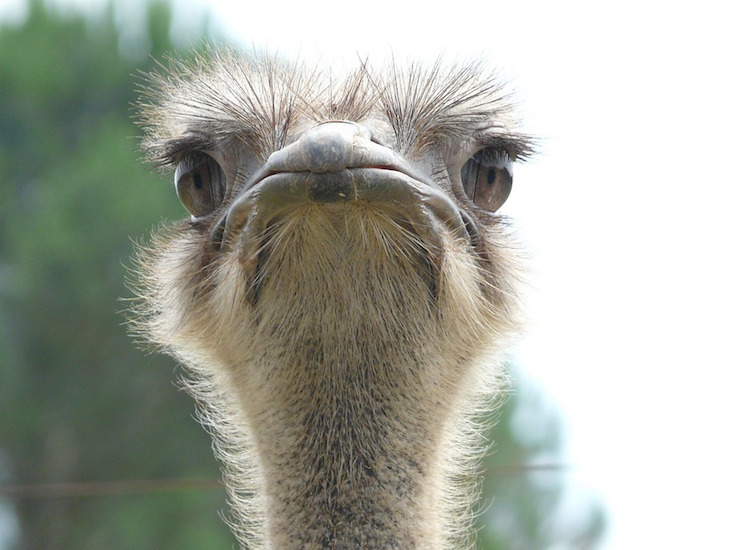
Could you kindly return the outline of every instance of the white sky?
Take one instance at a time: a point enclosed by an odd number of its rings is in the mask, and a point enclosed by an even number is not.
[[[733,547],[730,527],[733,451],[729,442],[733,412],[730,334],[733,307],[730,209],[733,204],[733,172],[730,168],[733,129],[730,14],[702,1],[683,7],[675,2],[546,2],[538,1],[444,3],[449,9],[392,1],[267,2],[260,8],[233,0],[212,1],[230,35],[245,43],[307,58],[355,60],[354,51],[378,59],[394,51],[400,56],[487,55],[517,87],[527,130],[545,138],[542,156],[515,170],[515,191],[507,206],[535,257],[535,289],[529,302],[535,321],[517,353],[523,367],[544,386],[568,424],[568,461],[575,465],[575,482],[603,497],[612,520],[604,549]]]
[[[604,549],[733,548],[730,519],[733,484],[733,447],[729,442],[733,417],[731,336],[733,303],[731,254],[733,190],[733,149],[732,18],[724,2],[705,0],[692,3],[621,1],[609,3],[527,0],[508,2],[448,2],[443,6],[380,0],[365,2],[278,1],[255,6],[250,2],[178,0],[186,17],[197,19],[212,5],[228,36],[243,43],[323,62],[356,60],[355,52],[378,60],[393,51],[401,57],[487,56],[517,88],[526,130],[544,138],[541,156],[515,170],[514,192],[507,206],[534,257],[534,289],[528,300],[534,322],[516,353],[524,369],[544,387],[567,421],[567,457],[577,484],[601,495],[612,520]]]

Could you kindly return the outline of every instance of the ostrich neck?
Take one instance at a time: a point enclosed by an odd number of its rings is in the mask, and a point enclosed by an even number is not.
[[[265,280],[257,305],[256,323],[243,347],[245,360],[235,369],[246,382],[238,386],[262,473],[267,532],[273,548],[433,548],[442,546],[441,485],[445,430],[465,361],[438,353],[445,350],[447,337],[430,286],[425,262],[419,257],[387,256],[382,249],[354,252],[353,239],[334,240],[323,247],[324,238],[305,234],[301,249],[296,241],[281,258],[274,252],[267,261],[277,276]],[[301,257],[318,258],[309,262],[299,261]]]
[[[254,432],[257,450],[263,469],[268,537],[274,548],[422,548],[439,546],[435,529],[439,521],[435,514],[438,491],[435,477],[438,455],[435,421],[418,394],[410,396],[410,401],[385,394],[382,380],[394,369],[420,371],[421,365],[397,365],[378,362],[369,357],[338,361],[335,357],[321,358],[316,343],[306,354],[319,359],[289,364],[284,368],[298,368],[309,382],[292,389],[286,402],[255,420]]]

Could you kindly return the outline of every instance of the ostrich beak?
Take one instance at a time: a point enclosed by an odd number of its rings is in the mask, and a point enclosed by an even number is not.
[[[239,240],[259,237],[272,219],[290,209],[307,204],[365,203],[407,222],[430,250],[441,251],[441,226],[474,244],[479,231],[470,219],[441,188],[391,149],[372,140],[368,129],[349,121],[332,121],[319,124],[307,131],[297,140],[271,155],[263,167],[255,174],[216,225],[212,233],[212,246],[217,252],[232,247]]]

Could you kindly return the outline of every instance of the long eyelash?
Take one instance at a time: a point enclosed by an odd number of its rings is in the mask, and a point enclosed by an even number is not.
[[[202,133],[187,132],[187,133],[179,137],[163,140],[156,143],[150,142],[147,145],[149,160],[155,165],[163,167],[172,167],[184,157],[205,151],[210,151],[216,148],[216,141],[211,137]]]

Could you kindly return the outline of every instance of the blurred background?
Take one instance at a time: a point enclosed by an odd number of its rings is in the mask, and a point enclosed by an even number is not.
[[[0,237],[0,327],[2,331],[0,402],[0,542],[1,549],[230,548],[234,542],[218,513],[227,507],[207,434],[193,419],[194,401],[176,387],[177,368],[169,359],[139,352],[123,327],[124,297],[130,295],[124,284],[135,238],[141,240],[156,223],[185,216],[168,179],[143,166],[136,148],[138,131],[132,121],[139,74],[173,49],[183,55],[207,36],[224,40],[214,28],[201,24],[196,35],[175,36],[172,7],[165,3],[144,4],[142,13],[122,18],[121,3],[83,12],[60,4],[26,3],[22,17],[0,21],[0,168],[2,177]],[[567,474],[552,469],[559,461],[560,428],[550,406],[529,385],[509,400],[494,436],[499,440],[488,464],[485,505],[492,500],[491,512],[480,515],[482,548],[508,548],[512,540],[527,548],[546,546],[557,541],[578,541],[579,546],[590,546],[602,530],[603,513],[594,500],[582,520],[565,523],[558,510]],[[549,466],[550,470],[524,471],[524,465]],[[522,416],[524,436],[513,428]]]
[[[133,107],[141,75],[172,50],[183,58],[205,40],[261,47],[316,61],[358,52],[379,57],[391,52],[429,58],[444,50],[475,56],[488,51],[518,90],[528,130],[543,138],[541,156],[515,171],[515,191],[507,206],[533,260],[527,300],[532,319],[528,333],[508,360],[514,387],[490,436],[497,442],[485,462],[484,496],[477,522],[480,549],[733,548],[729,532],[731,384],[731,187],[731,40],[723,17],[704,2],[690,9],[643,3],[584,8],[585,4],[518,2],[509,7],[470,3],[445,13],[417,13],[380,1],[360,16],[360,26],[334,25],[341,5],[252,6],[235,2],[85,1],[0,0],[0,550],[149,548],[164,549],[232,548],[234,541],[219,515],[227,509],[209,438],[194,419],[194,401],[178,387],[179,368],[169,359],[140,351],[125,332],[123,310],[133,241],[143,240],[151,227],[183,216],[168,175],[159,175],[141,163]],[[408,20],[422,38],[401,29]]]

